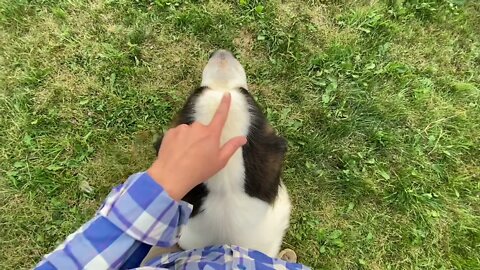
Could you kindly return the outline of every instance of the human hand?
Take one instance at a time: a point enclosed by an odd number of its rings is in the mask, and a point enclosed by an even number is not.
[[[240,136],[232,138],[222,146],[220,144],[220,139],[223,128],[227,119],[231,101],[231,95],[227,92],[223,97],[217,110],[212,120],[209,125],[205,125],[195,122],[190,125],[183,124],[169,130],[165,134],[159,150],[157,158],[147,172],[156,182],[160,184],[173,199],[180,200],[193,188],[197,185],[205,181],[224,167],[236,150],[245,144],[247,140],[245,136]]]

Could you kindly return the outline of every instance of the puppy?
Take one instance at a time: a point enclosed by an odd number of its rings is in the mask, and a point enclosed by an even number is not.
[[[234,137],[242,135],[247,136],[247,143],[233,155],[226,166],[215,175],[189,192],[183,199],[193,205],[193,211],[189,221],[181,233],[179,245],[182,249],[200,248],[212,245],[230,244],[258,250],[272,257],[277,256],[286,230],[289,225],[291,205],[287,191],[280,179],[282,165],[287,148],[287,143],[285,139],[275,134],[258,105],[248,91],[246,76],[244,69],[237,59],[228,51],[220,50],[213,53],[203,71],[201,86],[190,95],[172,126],[187,124],[197,121],[205,125],[209,124],[225,92],[231,93],[231,105],[228,117],[221,136],[221,144]],[[161,143],[160,139],[156,146],[157,153]]]

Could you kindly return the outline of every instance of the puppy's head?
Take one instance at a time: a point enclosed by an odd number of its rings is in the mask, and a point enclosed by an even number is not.
[[[201,85],[209,88],[213,90],[226,91],[241,88],[247,89],[247,82],[245,70],[238,60],[233,55],[231,52],[224,50],[217,50],[211,55],[209,60],[203,71]]]

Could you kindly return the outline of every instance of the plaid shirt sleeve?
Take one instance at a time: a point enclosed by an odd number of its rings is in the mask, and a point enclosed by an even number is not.
[[[65,241],[51,253],[45,256],[42,262],[37,265],[37,269],[115,269],[120,267],[128,258],[131,253],[142,243],[164,247],[173,246],[178,240],[180,230],[187,222],[192,210],[192,206],[184,202],[177,202],[170,198],[166,192],[146,173],[138,173],[133,175],[123,184],[113,189],[94,218],[85,224],[73,234],[69,235]]]

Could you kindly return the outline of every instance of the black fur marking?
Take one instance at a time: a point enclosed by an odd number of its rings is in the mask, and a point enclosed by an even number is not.
[[[194,106],[196,101],[198,97],[207,87],[199,87],[190,95],[185,104],[177,116],[176,120],[173,121],[172,125],[173,127],[177,126],[181,124],[191,124],[194,120]],[[208,194],[208,190],[205,184],[200,184],[195,187],[181,199],[193,205],[193,209],[190,217],[193,217],[199,213],[204,199]],[[157,156],[162,142],[163,136],[162,136],[153,144],[157,154]]]
[[[283,162],[287,149],[287,142],[283,137],[277,136],[272,128],[268,123],[267,119],[254,99],[246,89],[240,88],[241,92],[245,97],[249,105],[249,110],[251,121],[247,138],[247,144],[243,146],[243,156],[245,167],[245,191],[249,196],[257,198],[266,202],[272,204],[276,198],[280,184],[280,178]]]
[[[200,87],[196,89],[195,89],[191,95],[188,98],[183,108],[182,108],[173,124],[175,126],[177,126],[181,124],[189,124],[193,123],[194,119],[194,108],[196,101],[201,94],[202,94],[205,89],[208,89],[208,87]]]

